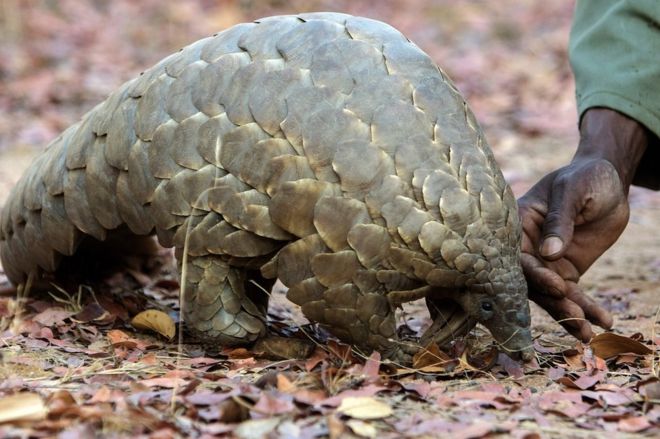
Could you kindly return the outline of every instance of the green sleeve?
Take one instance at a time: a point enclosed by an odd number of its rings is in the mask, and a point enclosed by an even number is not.
[[[569,55],[576,82],[576,97],[580,119],[590,107],[607,107],[623,113],[645,125],[654,135],[636,175],[635,183],[660,189],[660,173],[658,169],[660,155],[658,138],[660,134],[660,0],[577,0],[569,47]],[[656,165],[648,168],[649,163]]]
[[[660,0],[578,0],[571,35],[569,56],[576,80],[576,94],[580,116],[590,107],[603,106],[617,110],[641,122],[657,135],[660,135]]]

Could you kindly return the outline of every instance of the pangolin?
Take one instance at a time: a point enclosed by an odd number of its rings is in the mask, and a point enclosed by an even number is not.
[[[156,235],[161,246],[174,247],[182,277],[182,315],[193,338],[218,345],[248,344],[266,335],[268,297],[254,283],[268,290],[277,277],[289,288],[287,295],[311,321],[319,323],[342,340],[368,352],[376,349],[389,359],[410,359],[411,347],[397,338],[395,311],[404,302],[425,299],[433,321],[419,343],[443,343],[482,322],[506,351],[530,354],[530,321],[526,284],[520,264],[521,227],[514,198],[471,111],[446,74],[423,51],[388,24],[333,12],[270,17],[239,25],[189,45],[128,82],[48,145],[16,184],[1,214],[0,254],[6,274],[15,285],[56,275],[63,262],[87,244],[138,243],[141,236]],[[138,236],[126,242],[126,232]]]

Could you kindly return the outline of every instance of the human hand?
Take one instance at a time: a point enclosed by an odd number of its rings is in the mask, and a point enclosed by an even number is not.
[[[626,226],[629,215],[628,202],[617,172],[607,160],[593,159],[572,163],[546,176],[518,201],[523,225],[522,264],[528,281],[530,298],[544,308],[572,334],[583,341],[588,341],[593,335],[588,321],[605,328],[612,327],[612,317],[576,285],[580,277],[618,238]]]
[[[522,263],[528,283],[530,298],[539,304],[577,338],[587,342],[593,335],[589,322],[605,328],[611,328],[612,316],[576,285],[581,275],[616,241],[625,228],[629,217],[627,194],[634,172],[646,146],[645,128],[634,121],[614,111],[605,109],[593,109],[585,113],[581,129],[581,141],[572,163],[545,176],[518,201],[523,225]]]

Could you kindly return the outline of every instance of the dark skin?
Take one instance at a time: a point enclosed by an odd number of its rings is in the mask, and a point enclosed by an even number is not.
[[[626,227],[629,217],[628,192],[636,170],[648,144],[648,132],[644,126],[620,113],[606,108],[591,108],[584,113],[580,126],[580,142],[571,163],[545,176],[518,200],[523,227],[522,264],[528,282],[530,298],[542,307],[570,333],[586,343],[594,335],[591,324],[610,329],[613,322],[612,316],[577,286],[580,277],[618,238]]]

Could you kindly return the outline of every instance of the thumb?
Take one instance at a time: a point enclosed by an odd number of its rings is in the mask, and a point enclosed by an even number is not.
[[[549,196],[548,210],[544,220],[542,235],[539,251],[540,255],[545,259],[550,260],[556,260],[562,257],[573,237],[575,219],[581,208],[580,204],[581,200],[581,191],[575,185],[571,185],[564,179],[560,177],[553,184]]]

